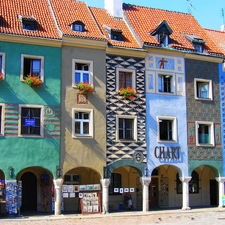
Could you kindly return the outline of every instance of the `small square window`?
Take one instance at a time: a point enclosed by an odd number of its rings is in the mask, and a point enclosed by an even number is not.
[[[177,141],[177,131],[176,118],[172,117],[158,117],[158,135],[159,141]]]
[[[196,136],[197,144],[198,145],[213,145],[214,147],[214,127],[212,122],[196,122],[196,132],[197,138]]]
[[[128,116],[117,116],[117,120],[116,125],[117,123],[117,140],[124,141],[136,141],[137,139],[137,119],[136,117]]]
[[[80,175],[74,174],[66,174],[64,177],[64,184],[73,185],[79,185],[80,183]]]
[[[80,32],[84,32],[85,30],[85,24],[83,22],[79,21],[75,21],[75,22],[71,24],[71,28],[73,31]]]
[[[212,82],[211,80],[199,79],[195,79],[195,98],[197,99],[201,99],[212,100]]]
[[[158,36],[158,41],[162,47],[164,47],[168,46],[169,40],[169,38],[167,34],[163,33],[159,33]]]
[[[43,81],[44,79],[43,69],[44,63],[44,58],[42,57],[27,55],[22,55],[21,58],[22,63],[21,61],[22,66],[21,71],[21,79],[24,80],[24,78],[28,76],[28,75],[37,76]]]
[[[19,111],[20,109],[20,118],[21,118],[19,122],[20,124],[20,130],[19,134],[23,136],[43,136],[42,117],[42,107],[38,107],[32,106],[33,107],[25,106],[20,106]]]
[[[161,93],[174,93],[174,76],[169,74],[159,74],[158,77],[158,92]]]
[[[117,41],[122,41],[122,33],[120,32],[111,32],[111,39]]]
[[[93,62],[91,61],[86,61],[88,62],[81,60],[73,60],[73,85],[71,86],[76,86],[76,84],[81,82],[86,83],[93,84]]]
[[[194,45],[195,50],[199,53],[202,53],[203,51],[203,46],[201,45]]]
[[[73,109],[73,137],[92,137],[93,135],[93,110],[79,109]]]
[[[117,90],[121,89],[122,88],[128,88],[126,87],[136,88],[135,76],[135,72],[134,70],[124,69],[118,69],[117,72]]]
[[[35,29],[35,24],[36,22],[35,21],[25,20],[23,19],[22,21],[23,29],[31,31],[34,31]]]

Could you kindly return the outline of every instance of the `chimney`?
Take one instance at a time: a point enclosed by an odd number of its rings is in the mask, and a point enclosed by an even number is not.
[[[106,10],[110,13],[111,16],[121,18],[123,17],[123,10],[122,8],[123,0],[105,0],[105,6],[104,6]]]
[[[223,30],[225,33],[225,24],[220,27],[222,32]]]

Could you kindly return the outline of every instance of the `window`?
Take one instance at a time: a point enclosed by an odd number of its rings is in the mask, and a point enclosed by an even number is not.
[[[5,107],[4,104],[0,104],[0,135],[4,135],[4,117],[3,114],[4,116],[4,111]]]
[[[168,42],[169,38],[168,35],[164,33],[161,33],[157,34],[158,41],[162,47],[164,47],[168,46],[168,44],[169,40]]]
[[[116,122],[117,124],[117,140],[130,141],[138,140],[137,139],[137,119],[136,117],[128,116],[117,116]]]
[[[4,77],[5,72],[4,74],[5,64],[5,54],[0,52],[0,74],[1,72]]]
[[[211,80],[201,79],[196,79],[194,80],[195,86],[195,98],[197,99],[201,99],[212,100],[212,82]]]
[[[37,22],[29,20],[24,20],[23,18],[22,23],[23,29],[31,31],[34,31],[35,29],[35,23]]]
[[[214,127],[213,122],[201,122],[197,121],[196,124],[196,132],[197,138],[196,136],[197,144],[198,145],[213,145],[214,147]]]
[[[158,92],[170,93],[174,93],[174,76],[172,75],[159,74],[158,77]]]
[[[191,175],[192,177],[192,178],[189,182],[189,192],[190,194],[199,193],[199,176],[197,172],[195,171],[193,171]],[[182,194],[182,183],[180,179],[179,178],[179,173],[177,173],[176,176],[176,188],[177,194]]]
[[[122,187],[121,176],[121,174],[116,173],[112,173],[111,175],[109,189],[109,194],[119,194],[119,189]],[[115,191],[115,187],[118,191],[118,192],[113,192]]]
[[[23,136],[25,135],[32,136],[43,136],[42,116],[42,107],[34,106],[20,106],[19,111],[19,112],[21,119],[19,122],[20,126],[20,130],[19,134]]]
[[[22,55],[21,60],[22,69],[21,70],[21,80],[23,80],[26,76],[31,75],[38,76],[43,81],[44,76],[43,71],[44,61],[44,57],[36,56],[26,55]]]
[[[80,21],[75,21],[77,22],[72,23],[71,27],[73,31],[80,32],[84,32],[85,31],[84,27],[85,27],[84,23]]]
[[[74,60],[73,61],[73,86],[76,86],[77,83],[81,82],[93,84],[93,63],[92,61]]]
[[[80,184],[80,175],[74,174],[66,174],[64,177],[64,184],[66,184],[75,185]]]
[[[203,46],[201,45],[194,45],[195,50],[199,53],[202,53],[203,51]]]
[[[177,131],[176,118],[172,117],[158,117],[158,123],[159,137],[159,141],[177,141]]]
[[[73,109],[73,137],[92,137],[93,135],[93,110],[91,109]]]
[[[119,69],[117,71],[117,90],[119,90],[121,88],[131,87],[134,88],[136,87],[135,78],[135,72],[134,70],[124,69],[123,70]]]
[[[122,32],[111,31],[111,39],[117,41],[122,41]]]

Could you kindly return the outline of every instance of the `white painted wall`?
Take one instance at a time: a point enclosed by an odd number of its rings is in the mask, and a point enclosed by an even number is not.
[[[123,0],[105,0],[104,4],[105,4],[104,6],[105,8],[110,14],[111,15],[114,17],[117,17],[122,18],[123,12],[122,6],[123,2]]]

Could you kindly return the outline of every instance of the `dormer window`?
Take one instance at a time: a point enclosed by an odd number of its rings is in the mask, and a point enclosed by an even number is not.
[[[19,19],[21,20],[22,24],[22,28],[23,30],[34,31],[36,28],[36,18],[35,18],[32,16],[23,16],[19,15]]]
[[[172,33],[172,29],[169,26],[165,20],[161,22],[153,32],[150,33],[152,34],[150,35],[155,36],[155,37],[159,43],[160,46],[163,47],[167,47],[169,44],[169,37]]]
[[[122,30],[121,30],[114,28],[109,27],[105,25],[104,26],[104,27],[106,31],[111,39],[112,40],[118,41],[122,41],[123,40],[122,35]]]
[[[84,32],[85,31],[84,27],[85,27],[84,23],[80,21],[75,21],[75,22],[71,24],[71,27],[73,31],[80,32]]]
[[[190,35],[186,34],[184,36],[190,41],[195,49],[196,52],[201,53],[202,53],[204,48],[205,42],[203,39],[195,35],[191,34]]]

